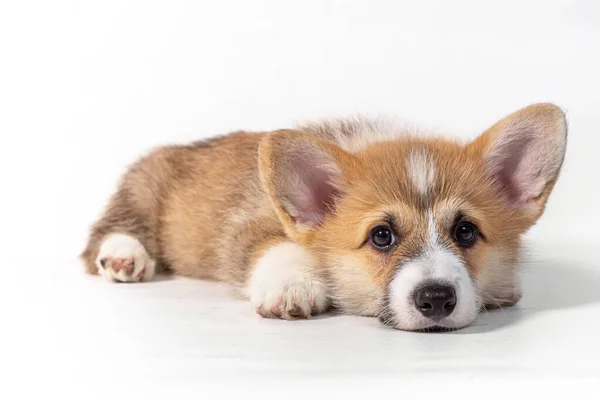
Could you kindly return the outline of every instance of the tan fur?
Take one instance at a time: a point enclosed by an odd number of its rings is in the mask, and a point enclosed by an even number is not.
[[[397,266],[421,251],[426,238],[427,212],[433,213],[441,241],[463,260],[482,298],[489,306],[513,304],[521,296],[515,278],[521,237],[540,217],[557,178],[562,161],[552,170],[541,193],[521,207],[511,203],[490,176],[486,158],[498,133],[510,125],[531,119],[537,124],[553,126],[565,120],[562,111],[551,105],[534,105],[506,118],[468,145],[440,138],[420,138],[387,127],[364,120],[338,121],[267,133],[238,133],[191,145],[160,148],[140,160],[129,169],[109,203],[103,217],[93,226],[88,245],[82,255],[88,273],[97,273],[96,259],[102,239],[111,232],[126,233],[138,238],[161,267],[187,277],[222,280],[243,287],[248,280],[254,264],[269,247],[284,240],[298,242],[318,258],[320,268],[327,277],[331,304],[347,312],[365,315],[378,315],[387,287]],[[316,154],[334,169],[335,202],[322,221],[311,226],[296,221],[282,194],[288,181],[289,158],[303,154]],[[378,253],[365,243],[371,229],[391,218],[399,234],[398,246],[390,253]],[[459,211],[479,227],[485,238],[470,249],[459,249],[452,239],[452,229]],[[435,165],[435,176],[425,195],[414,183],[406,167],[407,161],[416,150]],[[373,140],[373,132],[380,132]]]
[[[88,272],[97,273],[95,262],[100,240],[109,232],[129,233],[139,237],[151,256],[158,260],[162,266],[184,276],[223,280],[239,283],[246,281],[246,270],[255,248],[260,248],[263,242],[283,235],[282,229],[258,181],[257,164],[257,149],[263,134],[236,133],[232,135],[187,146],[175,146],[158,149],[135,164],[124,177],[117,192],[110,201],[103,218],[93,226],[91,238],[83,256]]]

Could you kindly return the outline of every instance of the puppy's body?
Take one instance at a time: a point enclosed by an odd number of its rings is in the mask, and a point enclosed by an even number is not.
[[[421,139],[400,130],[368,120],[336,121],[304,126],[295,130],[259,133],[241,132],[187,146],[164,147],[143,158],[128,170],[101,219],[92,227],[89,243],[82,256],[89,273],[100,273],[110,280],[133,282],[151,279],[155,272],[168,268],[183,276],[227,281],[241,288],[261,315],[291,319],[324,311],[330,304],[350,313],[380,317],[381,321],[401,329],[418,329],[434,326],[454,328],[466,325],[474,319],[481,305],[511,305],[521,297],[516,270],[521,235],[539,218],[562,165],[566,140],[566,126],[562,112],[552,105],[535,105],[520,111],[493,126],[472,143],[465,145],[439,138]],[[439,306],[434,298],[443,298]]]
[[[99,246],[106,234],[116,232],[132,235],[141,241],[151,257],[158,262],[157,269],[168,268],[184,276],[213,279],[242,283],[246,280],[246,271],[250,261],[249,256],[259,243],[284,234],[281,226],[265,192],[261,187],[258,175],[258,145],[264,134],[239,132],[226,136],[185,146],[175,146],[160,148],[133,165],[123,179],[116,194],[111,199],[104,216],[92,229],[92,240],[83,255],[89,272],[98,272],[97,258]]]

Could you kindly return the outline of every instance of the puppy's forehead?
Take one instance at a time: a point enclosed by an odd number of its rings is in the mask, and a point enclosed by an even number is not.
[[[417,208],[431,209],[432,205],[440,200],[452,197],[459,197],[464,194],[468,194],[469,190],[465,190],[472,184],[476,184],[481,178],[478,174],[478,161],[469,156],[460,145],[449,142],[424,142],[392,143],[394,142],[371,147],[361,154],[363,168],[358,173],[357,180],[360,184],[359,190],[364,193],[372,193],[374,198],[378,201],[389,201],[400,200]]]

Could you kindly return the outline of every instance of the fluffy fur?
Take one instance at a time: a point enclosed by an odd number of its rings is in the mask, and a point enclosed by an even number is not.
[[[565,154],[567,129],[564,113],[552,104],[537,104],[526,107],[502,119],[469,144],[440,138],[419,138],[385,123],[363,119],[327,121],[274,132],[238,132],[204,142],[159,148],[130,167],[109,202],[101,219],[93,225],[87,247],[81,255],[88,273],[100,273],[110,281],[136,282],[151,279],[154,273],[169,270],[188,277],[226,281],[241,289],[261,316],[294,319],[321,313],[331,306],[348,313],[379,317],[382,322],[399,329],[416,330],[432,327],[457,328],[471,324],[481,306],[507,306],[516,303],[521,296],[517,272],[521,236],[539,219],[559,174]],[[457,295],[455,310],[442,319],[430,319],[418,309],[413,299],[415,289],[431,281],[450,285]],[[464,221],[474,224],[479,233],[473,245],[465,247],[456,240],[456,226]],[[393,233],[394,243],[382,251],[372,243],[373,228],[383,226]]]

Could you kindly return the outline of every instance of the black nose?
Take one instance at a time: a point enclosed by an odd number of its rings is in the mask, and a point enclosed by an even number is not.
[[[446,317],[452,313],[456,305],[456,294],[453,287],[446,285],[427,285],[417,290],[414,295],[414,299],[416,307],[424,316],[436,320]]]

